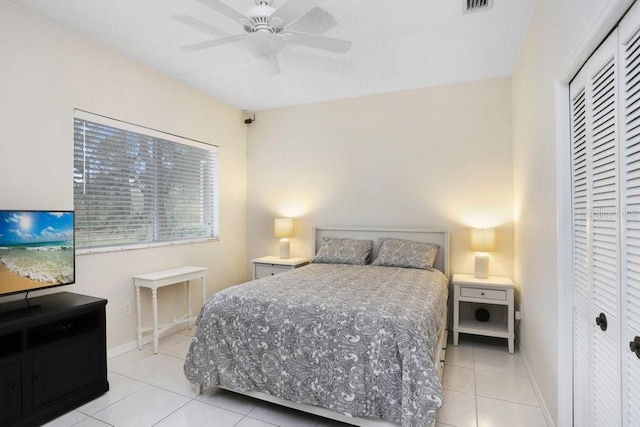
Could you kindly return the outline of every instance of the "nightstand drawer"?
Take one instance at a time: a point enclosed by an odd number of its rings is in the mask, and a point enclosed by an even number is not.
[[[255,268],[255,273],[256,279],[269,276],[278,274],[287,271],[291,270],[292,268],[287,266],[271,265],[267,265],[269,264],[264,265],[258,264]]]
[[[296,269],[309,263],[311,259],[302,257],[282,259],[276,256],[266,256],[250,260],[253,265],[252,272],[253,270],[253,279],[258,279],[278,274]]]
[[[460,287],[460,297],[466,297],[482,299],[486,299],[506,301],[507,294],[505,290],[494,290],[477,288],[465,287]]]

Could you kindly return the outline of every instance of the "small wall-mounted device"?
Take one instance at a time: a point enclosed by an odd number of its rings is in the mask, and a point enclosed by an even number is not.
[[[255,120],[255,113],[252,113],[246,110],[242,110],[242,111],[244,118],[244,123],[246,124],[250,124],[254,122]]]

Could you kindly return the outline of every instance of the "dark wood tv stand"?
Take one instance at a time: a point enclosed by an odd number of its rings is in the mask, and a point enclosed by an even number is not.
[[[31,426],[40,425],[99,396],[108,390],[106,355],[106,327],[105,312],[106,300],[67,292],[62,292],[28,299],[33,308],[0,312],[0,426]]]

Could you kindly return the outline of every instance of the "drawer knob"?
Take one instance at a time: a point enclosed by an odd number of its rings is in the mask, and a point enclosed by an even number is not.
[[[483,292],[481,292],[481,295],[483,296],[486,294]]]

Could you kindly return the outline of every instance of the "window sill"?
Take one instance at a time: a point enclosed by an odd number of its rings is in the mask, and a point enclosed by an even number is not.
[[[76,249],[76,255],[78,256],[95,254],[100,253],[104,253],[145,249],[173,246],[213,242],[220,241],[219,237],[212,238],[208,238],[185,240],[168,242],[140,244],[134,245],[116,246],[102,247],[96,248]]]

